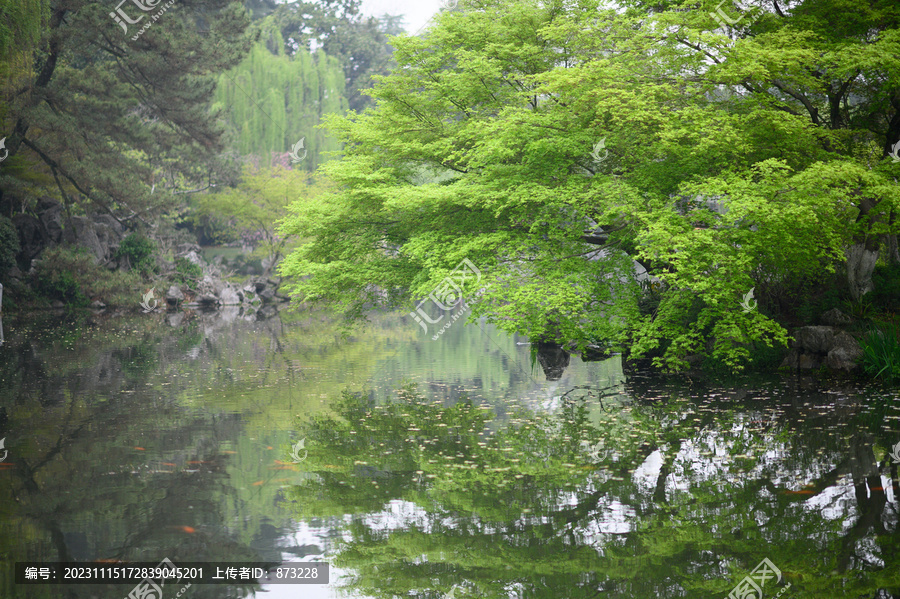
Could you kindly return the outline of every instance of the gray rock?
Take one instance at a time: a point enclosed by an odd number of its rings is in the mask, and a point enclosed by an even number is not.
[[[35,259],[50,242],[40,221],[36,218],[30,215],[24,214],[19,214],[12,217],[13,223],[17,230],[22,253],[28,261]]]
[[[206,265],[205,261],[199,253],[199,251],[191,250],[181,256],[193,264],[202,267]]]
[[[45,196],[38,198],[37,209],[38,212],[43,212],[55,207],[62,207],[62,204],[56,199]]]
[[[97,310],[102,310],[106,308],[106,304],[99,300],[94,300],[90,305],[91,308]]]
[[[104,242],[99,238],[94,224],[89,218],[78,216],[73,216],[69,220],[63,232],[62,237],[64,243],[84,247],[93,255],[95,263],[105,262],[108,258],[110,253],[109,244],[109,235],[103,233]]]
[[[118,238],[124,237],[124,229],[120,222],[115,219],[114,217],[109,214],[97,214],[92,217],[92,219],[95,223],[104,225],[110,229]]]
[[[823,324],[831,326],[843,326],[851,323],[852,319],[837,308],[834,308],[824,313],[823,313],[820,320]]]
[[[37,218],[30,215],[17,215],[12,218],[18,231],[23,255],[26,260],[36,258],[45,248],[64,243],[86,247],[93,255],[96,262],[107,262],[114,253],[123,235],[122,226],[112,216],[105,214],[88,217],[74,216],[67,220],[63,205],[49,198],[42,198],[37,205]]]
[[[181,324],[184,319],[184,311],[177,311],[175,312],[171,312],[167,314],[167,320],[169,325],[173,327],[177,327],[181,325]]]
[[[40,220],[47,235],[48,242],[53,243],[60,243],[62,239],[64,218],[63,207],[61,204],[57,204],[49,208],[40,214]]]
[[[831,327],[825,326],[808,326],[797,329],[794,334],[795,337],[794,346],[806,353],[828,354],[832,346],[834,338],[834,331]]]
[[[184,300],[184,294],[178,286],[172,285],[168,290],[166,294],[166,300],[168,304],[173,305],[177,305]]]
[[[829,368],[836,370],[850,371],[858,367],[857,361],[863,353],[858,341],[846,332],[842,332],[835,337],[833,345],[826,358],[826,362]]]
[[[222,322],[233,322],[239,317],[240,313],[240,306],[229,305],[224,307],[220,310],[218,315]]]
[[[226,286],[218,295],[221,304],[227,306],[238,305],[241,303],[241,299],[237,291],[230,286]]]
[[[223,281],[209,274],[205,274],[198,283],[197,287],[199,294],[204,295],[219,296],[228,285]]]
[[[828,326],[807,326],[795,330],[793,347],[782,363],[782,367],[793,369],[816,369],[824,365],[833,370],[850,371],[857,367],[856,360],[861,356],[862,352],[858,342],[850,334]]]
[[[101,223],[96,223],[93,225],[95,234],[102,249],[103,253],[102,261],[108,261],[114,256],[119,245],[121,237],[117,234],[113,228]]]

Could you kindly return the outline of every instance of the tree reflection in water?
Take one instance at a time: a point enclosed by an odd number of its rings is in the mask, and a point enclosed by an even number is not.
[[[416,343],[416,327],[396,327],[396,317],[387,314],[359,339],[342,342],[334,325],[314,315],[249,323],[187,313],[175,323],[164,318],[103,319],[75,316],[43,326],[6,319],[6,343],[0,353],[0,433],[9,454],[0,468],[0,597],[123,598],[129,587],[28,587],[13,584],[14,561],[138,559],[184,561],[316,559],[342,540],[333,564],[349,570],[348,596],[439,598],[454,589],[454,598],[725,597],[766,557],[784,574],[781,582],[763,584],[763,597],[803,597],[898,597],[897,467],[886,451],[900,441],[900,402],[849,384],[775,377],[714,383],[649,376],[622,370],[616,359],[587,366],[575,356],[558,381],[536,381],[527,374],[527,351],[512,338],[486,334],[477,327],[452,327],[439,343]],[[195,585],[188,592],[195,599],[249,596],[253,589]],[[428,401],[412,390],[392,391],[405,377],[426,381]],[[299,464],[290,463],[290,448],[302,438],[309,456]],[[364,396],[334,392],[345,387],[369,389]],[[301,528],[314,531],[303,539],[293,535]],[[309,418],[291,427],[297,413]]]
[[[790,597],[900,597],[900,546],[897,535],[897,465],[878,459],[891,440],[874,423],[885,408],[851,403],[835,409],[834,398],[806,393],[806,403],[740,398],[741,391],[656,390],[631,384],[632,401],[604,402],[605,410],[585,394],[567,394],[554,414],[522,410],[499,426],[491,410],[464,400],[451,406],[427,401],[412,388],[402,389],[395,404],[378,405],[365,396],[346,393],[334,412],[299,424],[312,447],[306,468],[317,475],[291,491],[301,517],[345,517],[345,540],[333,563],[354,573],[347,590],[373,597],[441,598],[452,590],[455,598],[724,597],[766,557],[784,574],[780,583],[769,580],[763,596],[773,596],[788,584]]]

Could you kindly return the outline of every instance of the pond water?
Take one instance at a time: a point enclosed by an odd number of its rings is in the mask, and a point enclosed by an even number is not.
[[[13,564],[25,561],[261,562],[326,561],[332,567],[329,585],[192,585],[181,597],[462,598],[875,597],[900,599],[900,488],[900,393],[895,389],[780,375],[724,380],[625,374],[618,358],[586,363],[573,356],[548,379],[526,340],[483,325],[456,323],[434,342],[407,314],[382,314],[346,337],[328,317],[299,310],[252,322],[233,311],[223,314],[74,315],[6,319],[0,361],[0,505],[0,597],[123,598],[133,585],[22,585],[14,583]],[[178,588],[167,586],[164,598],[175,597]]]

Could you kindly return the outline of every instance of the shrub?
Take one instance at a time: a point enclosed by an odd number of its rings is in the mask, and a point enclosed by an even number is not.
[[[35,268],[35,289],[38,294],[50,300],[59,300],[76,307],[86,306],[92,298],[98,298],[110,305],[118,305],[139,304],[141,284],[140,276],[133,272],[111,271],[94,263],[93,257],[82,248],[57,247],[44,250]]]
[[[4,275],[6,271],[15,266],[15,256],[20,252],[20,246],[18,238],[18,234],[11,220],[0,215],[0,276]]]
[[[39,279],[39,292],[50,299],[59,300],[71,305],[78,306],[83,306],[88,303],[86,297],[81,290],[74,277],[71,273],[65,272],[54,274],[52,277]]]
[[[76,274],[85,272],[85,269],[93,265],[93,261],[86,251],[57,248],[53,248],[44,251],[39,262],[36,267],[36,290],[38,294],[50,300],[58,300],[75,307],[88,305],[88,299],[76,278]]]
[[[175,262],[176,273],[175,278],[176,282],[194,288],[197,282],[202,276],[202,269],[199,265],[195,264],[183,257],[176,257]]]
[[[118,258],[126,257],[132,268],[141,272],[153,272],[155,268],[153,257],[155,246],[153,242],[144,236],[137,233],[133,233],[124,238],[120,244],[116,256]]]
[[[889,381],[900,378],[900,325],[892,323],[871,330],[861,341],[861,346],[863,353],[860,362],[865,372],[875,378],[883,378]]]

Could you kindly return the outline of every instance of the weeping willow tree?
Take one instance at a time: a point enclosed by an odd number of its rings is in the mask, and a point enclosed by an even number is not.
[[[237,136],[235,150],[242,155],[260,156],[266,164],[290,162],[288,154],[302,138],[302,148],[298,148],[297,156],[304,157],[298,164],[301,169],[314,170],[322,160],[322,153],[340,148],[338,141],[317,128],[323,116],[330,113],[344,113],[347,109],[343,71],[339,61],[320,50],[314,53],[302,52],[289,56],[284,53],[284,45],[278,32],[274,31],[264,38],[237,67],[221,76],[216,94],[217,104],[227,109],[228,116]]]
[[[49,0],[0,0],[0,59],[4,62],[14,55],[21,53],[36,46],[40,40],[42,23],[49,19]]]
[[[0,156],[5,160],[5,139],[15,125],[10,116],[10,108],[16,95],[26,88],[28,79],[33,76],[35,52],[40,46],[42,27],[49,21],[50,11],[49,0],[0,0],[0,137],[4,142],[0,148]],[[25,170],[19,160],[13,160],[6,164],[8,169],[14,162],[22,175]]]

